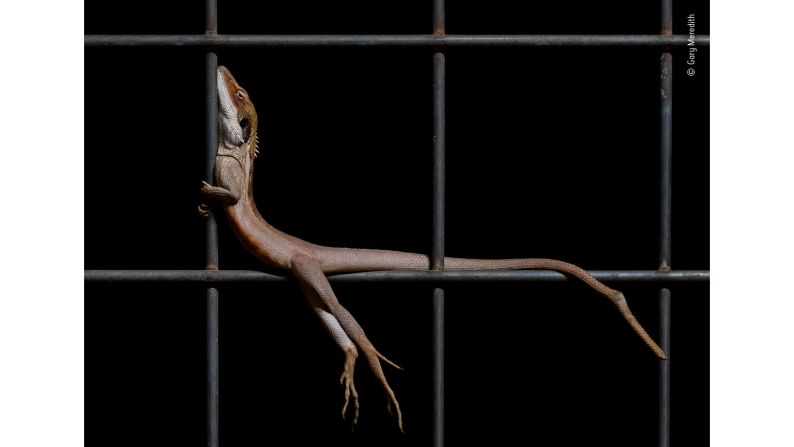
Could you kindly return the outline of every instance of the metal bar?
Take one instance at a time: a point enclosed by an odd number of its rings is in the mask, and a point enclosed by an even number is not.
[[[479,282],[562,282],[571,280],[563,274],[545,270],[453,270],[435,271],[415,270],[379,271],[337,274],[328,275],[329,280],[334,283],[385,282],[468,283]],[[291,277],[271,274],[258,271],[236,270],[86,270],[84,278],[89,282],[109,283],[122,282],[165,282],[218,284],[223,283],[283,282],[290,281]],[[603,282],[621,282],[661,284],[702,282],[710,282],[710,272],[699,270],[683,270],[668,272],[662,272],[655,270],[600,270],[588,272]]]
[[[433,56],[434,69],[433,90],[434,141],[433,152],[433,240],[431,262],[431,269],[440,270],[444,268],[445,218],[445,55],[437,51]]]
[[[211,35],[84,35],[85,46],[100,47],[104,46],[223,47],[366,47],[372,46],[385,47],[564,47],[570,46],[641,47],[686,47],[688,35],[663,36],[659,35],[410,35]],[[709,46],[710,36],[701,34],[694,39],[697,46]]]
[[[433,241],[431,261],[431,270],[444,271],[445,241],[445,132],[446,125],[445,102],[445,56],[441,47],[437,47],[433,57],[433,118],[434,122],[433,173]],[[445,443],[445,295],[444,288],[436,287],[433,291],[433,343],[434,361],[433,384],[433,447],[443,447]],[[435,38],[443,39],[445,34],[445,7],[444,0],[433,0],[433,34]]]
[[[219,297],[217,288],[212,287],[207,289],[207,425],[207,445],[210,447],[218,447],[219,443],[219,321],[218,317],[219,309]]]
[[[671,334],[670,330],[671,324],[670,316],[671,312],[671,293],[669,288],[661,288],[660,293],[660,330],[659,337],[661,348],[667,353],[668,361],[660,361],[659,375],[659,447],[669,447],[670,425],[670,368],[671,348],[670,344]]]
[[[219,447],[219,296],[217,288],[209,287],[207,291],[207,439],[208,447]],[[213,180],[218,137],[217,130],[217,55],[209,50],[206,55],[206,132],[207,136],[206,147],[206,178],[209,182]],[[207,244],[207,262],[206,267],[208,271],[218,271],[218,233],[217,224],[214,216],[210,214],[207,224],[206,236]],[[217,0],[205,0],[206,30],[208,36],[217,35]]]
[[[433,447],[443,447],[445,443],[445,347],[445,302],[444,289],[440,288],[434,288],[433,293],[433,351],[434,355],[433,376]]]
[[[205,5],[206,35],[218,35],[217,4],[217,0],[206,0]]]
[[[661,123],[660,148],[661,161],[660,166],[661,181],[660,214],[660,250],[659,271],[668,272],[671,268],[671,232],[672,188],[672,128],[673,124],[672,93],[673,66],[671,52],[664,51],[661,58],[660,119]],[[660,362],[659,369],[659,447],[669,447],[670,441],[670,378],[671,346],[671,294],[669,288],[662,288],[659,295],[660,323],[660,332],[659,336],[661,347],[667,354],[669,360]],[[673,32],[672,0],[662,0],[661,5],[662,25],[661,23],[661,36],[671,36]]]
[[[433,0],[433,35],[438,37],[446,35],[445,28],[445,5],[444,0]]]
[[[672,174],[672,66],[672,54],[666,51],[661,57],[661,87],[660,91],[661,101],[660,169],[661,173],[660,184],[660,257],[659,261],[660,270],[665,271],[670,269],[671,247],[671,226]]]
[[[216,154],[218,137],[217,132],[217,78],[217,54],[210,52],[206,56],[206,132],[206,166],[205,177],[208,182],[212,183],[214,178],[214,169]],[[207,269],[217,270],[218,266],[218,234],[217,223],[213,213],[207,218],[206,241],[206,249]]]
[[[661,27],[661,36],[669,36],[673,35],[672,4],[672,0],[662,0],[661,5],[661,16],[662,20]]]

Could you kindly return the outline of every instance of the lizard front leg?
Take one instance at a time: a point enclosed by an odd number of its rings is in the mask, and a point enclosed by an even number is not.
[[[381,366],[380,359],[397,368],[401,368],[380,354],[366,336],[363,330],[352,315],[339,303],[326,277],[319,264],[313,259],[303,256],[298,256],[292,263],[292,270],[296,276],[303,291],[310,303],[322,305],[322,309],[331,315],[319,314],[324,323],[331,333],[336,338],[336,330],[341,329],[349,341],[353,342],[363,354],[372,372],[380,382],[388,399],[388,408],[391,413],[393,408],[397,418],[399,429],[403,431],[401,410],[395,395],[388,383]],[[354,395],[354,403],[357,414],[358,409],[357,397],[353,383],[353,367],[357,356],[349,354],[346,350],[345,371],[342,376],[342,381],[349,384],[346,388],[346,396],[349,390]],[[342,345],[338,339],[337,344]]]
[[[224,205],[233,205],[237,203],[241,197],[245,180],[245,175],[239,164],[235,158],[226,156],[219,156],[216,160],[216,182],[218,186],[214,186],[205,181],[202,181],[201,193],[203,198],[209,200],[216,201]],[[211,208],[205,203],[201,203],[198,208],[199,213],[205,217],[210,214]]]
[[[231,191],[227,189],[210,185],[206,181],[202,181],[202,186],[201,193],[203,198],[210,200],[217,201],[223,204],[235,204],[239,199],[239,194],[236,195]],[[204,202],[201,202],[198,207],[198,211],[201,216],[206,217],[211,213],[211,206]]]

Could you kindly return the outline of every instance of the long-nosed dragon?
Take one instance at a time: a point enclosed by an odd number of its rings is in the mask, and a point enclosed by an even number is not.
[[[310,305],[336,343],[346,355],[340,381],[344,387],[344,403],[341,414],[345,416],[352,398],[352,424],[356,423],[359,412],[358,396],[354,383],[354,366],[360,351],[387,395],[389,410],[393,408],[402,431],[402,416],[398,402],[383,372],[381,361],[400,368],[376,349],[354,317],[337,299],[326,277],[328,273],[416,269],[430,269],[428,255],[386,250],[329,247],[313,244],[287,234],[271,226],[258,211],[253,198],[253,180],[254,160],[258,153],[257,114],[247,91],[240,86],[224,66],[217,69],[218,99],[219,103],[218,124],[219,137],[215,170],[215,187],[203,181],[202,198],[219,203],[225,211],[233,230],[246,249],[266,264],[292,272]],[[559,260],[535,258],[486,260],[446,257],[443,262],[446,269],[482,270],[487,269],[541,269],[557,271],[578,279],[611,301],[634,330],[659,358],[666,359],[665,353],[651,338],[632,314],[622,293],[608,287],[579,267]],[[201,214],[208,215],[211,207],[203,203],[198,207]]]

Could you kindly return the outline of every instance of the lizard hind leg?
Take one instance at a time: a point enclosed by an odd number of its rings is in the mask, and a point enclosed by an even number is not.
[[[379,352],[375,351],[376,354],[378,358],[382,360],[391,366],[399,370],[403,370],[405,369],[401,367],[392,361],[387,358]]]
[[[311,300],[315,312],[322,322],[324,327],[334,340],[337,345],[344,351],[345,357],[343,371],[340,377],[340,383],[344,388],[344,402],[341,413],[343,419],[346,418],[347,411],[352,398],[352,413],[351,427],[357,424],[359,413],[359,397],[354,384],[354,373],[356,360],[358,356],[358,351],[355,345],[345,332],[335,317],[324,309],[322,305],[319,301]]]
[[[380,361],[381,360],[398,369],[403,370],[400,366],[390,360],[378,351],[366,336],[363,330],[346,308],[339,304],[335,310],[335,314],[343,326],[347,325],[348,330],[346,332],[359,348],[366,359],[369,366],[373,374],[380,383],[387,397],[387,409],[390,414],[396,415],[399,429],[403,432],[403,426],[401,409],[394,392],[390,386],[386,378],[382,367]]]
[[[306,297],[338,345],[347,353],[351,345],[362,352],[371,370],[380,383],[388,398],[388,410],[396,412],[399,428],[403,432],[401,411],[395,395],[387,381],[380,363],[381,358],[386,362],[398,368],[396,364],[387,359],[378,352],[366,336],[362,328],[348,310],[338,302],[322,269],[316,261],[303,257],[296,257],[292,262],[292,269]],[[346,388],[354,398],[354,407],[358,403],[352,387],[352,369],[355,359],[349,355],[346,359],[346,367],[341,379]]]
[[[371,370],[380,383],[387,397],[387,409],[390,414],[396,415],[399,431],[404,432],[403,427],[402,415],[399,403],[384,374],[380,361],[382,359],[389,364],[401,370],[403,369],[386,358],[376,350],[372,344],[368,343],[367,347],[362,347]]]
[[[380,362],[380,358],[393,367],[403,370],[398,365],[388,359],[379,352],[370,344],[364,348],[371,370],[380,383],[387,397],[387,409],[391,415],[396,413],[398,425],[401,432],[403,431],[402,418],[400,407],[394,392],[390,386],[384,374]],[[354,370],[358,352],[354,345],[351,344],[345,351],[345,360],[343,373],[340,377],[340,382],[344,387],[344,404],[342,410],[342,416],[344,419],[352,396],[352,405],[353,417],[351,422],[351,426],[355,426],[357,422],[359,414],[359,397],[354,384]]]

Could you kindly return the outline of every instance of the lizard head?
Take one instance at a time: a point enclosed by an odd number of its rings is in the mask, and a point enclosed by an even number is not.
[[[219,66],[217,70],[217,82],[219,105],[218,119],[219,123],[219,142],[221,146],[230,149],[244,148],[249,151],[251,156],[256,156],[257,127],[258,121],[254,106],[247,92],[237,82],[226,67]]]

